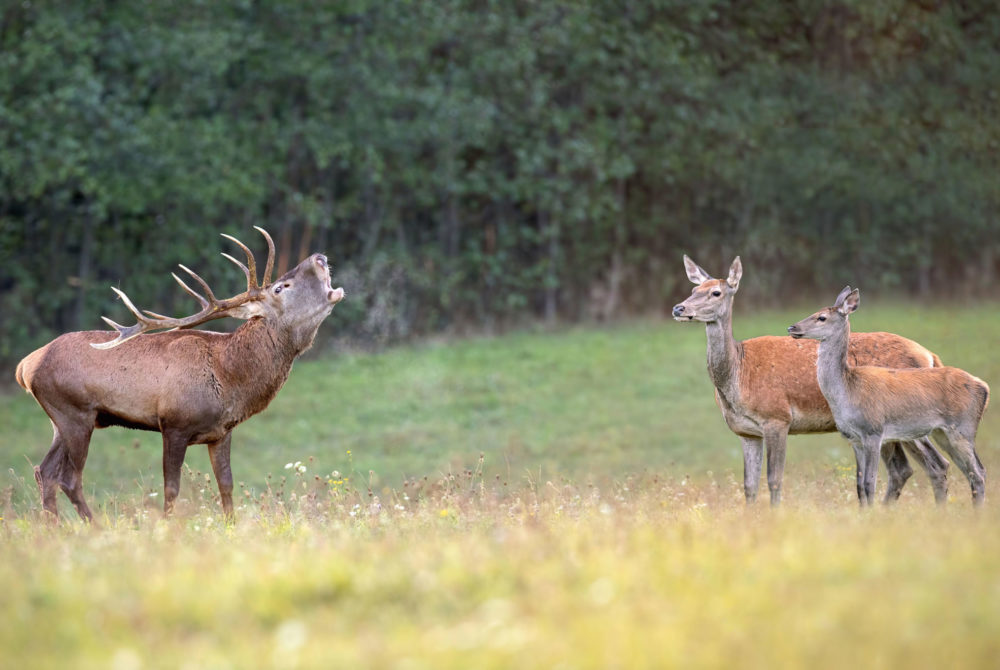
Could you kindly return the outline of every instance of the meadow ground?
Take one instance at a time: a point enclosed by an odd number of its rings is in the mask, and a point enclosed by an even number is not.
[[[162,520],[159,435],[114,429],[95,432],[84,483],[101,529],[85,527],[62,498],[63,523],[56,528],[42,518],[29,466],[40,461],[51,438],[48,421],[32,399],[18,390],[0,394],[0,602],[0,667],[205,668],[286,667],[486,668],[527,667],[844,667],[991,667],[1000,650],[1000,485],[1000,413],[993,402],[981,427],[978,446],[988,471],[986,508],[972,511],[967,481],[952,468],[949,505],[936,508],[926,476],[917,471],[896,507],[857,511],[851,448],[837,435],[790,437],[783,508],[743,505],[740,445],[717,414],[704,364],[704,327],[654,320],[625,325],[426,343],[375,354],[337,354],[300,361],[270,409],[235,430],[233,463],[239,498],[236,525],[222,524],[204,448],[190,449],[177,517]],[[1000,389],[1000,310],[955,306],[869,305],[852,317],[856,330],[891,330],[913,338]],[[777,334],[819,305],[736,316],[736,335]]]

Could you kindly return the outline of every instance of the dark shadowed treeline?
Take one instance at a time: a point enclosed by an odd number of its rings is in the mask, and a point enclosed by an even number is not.
[[[240,273],[217,255],[234,249],[217,233],[232,233],[262,249],[254,224],[273,232],[284,269],[314,250],[327,251],[350,298],[336,312],[337,330],[370,342],[465,326],[488,329],[532,318],[575,320],[660,309],[685,293],[681,253],[719,272],[739,252],[747,269],[746,299],[764,300],[819,288],[828,295],[846,282],[918,295],[990,292],[1000,261],[1000,14],[993,1],[869,0],[767,2],[660,0],[579,3],[439,0],[431,2],[133,2],[4,2],[0,15],[0,359],[17,358],[39,342],[65,330],[100,327],[99,314],[127,318],[107,286],[120,285],[141,306],[179,315],[195,308],[166,274],[179,261],[203,273],[221,293],[238,290]]]

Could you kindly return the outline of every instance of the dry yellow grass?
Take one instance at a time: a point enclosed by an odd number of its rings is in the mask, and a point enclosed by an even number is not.
[[[953,482],[954,501],[940,509],[909,491],[896,507],[859,511],[849,495],[854,475],[845,468],[788,484],[799,504],[779,510],[745,506],[735,482],[648,476],[600,486],[533,480],[510,485],[484,478],[473,468],[458,476],[369,493],[364,486],[294,474],[281,492],[245,497],[236,526],[221,526],[208,489],[175,519],[161,520],[157,511],[125,504],[97,530],[70,521],[56,528],[31,515],[4,523],[0,532],[0,586],[6,619],[0,633],[3,667],[153,668],[342,667],[410,668],[919,667],[991,667],[1000,652],[1000,536],[996,506],[972,511],[964,482]],[[199,486],[191,473],[185,487]]]

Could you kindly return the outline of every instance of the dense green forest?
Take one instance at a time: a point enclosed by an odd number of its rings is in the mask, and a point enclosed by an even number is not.
[[[335,314],[337,333],[373,344],[439,330],[493,329],[533,319],[577,321],[662,309],[687,292],[680,261],[682,252],[720,272],[738,252],[747,270],[743,300],[779,302],[807,290],[832,295],[845,281],[899,295],[987,294],[1000,273],[1000,11],[993,0],[792,0],[788,2],[653,0],[581,2],[458,0],[396,2],[212,1],[4,1],[0,13],[0,359],[16,360],[34,345],[68,329],[103,327],[99,315],[128,318],[108,286],[119,285],[141,306],[179,315],[195,307],[167,275],[177,262],[195,268],[222,293],[239,290],[240,273],[217,254],[234,248],[217,233],[231,233],[264,250],[252,224],[271,230],[279,247],[279,270],[313,251],[326,251],[349,298]]]

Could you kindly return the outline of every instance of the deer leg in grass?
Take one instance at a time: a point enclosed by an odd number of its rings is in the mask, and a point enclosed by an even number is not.
[[[957,431],[938,429],[933,432],[934,439],[951,457],[954,463],[968,479],[972,492],[973,503],[977,506],[983,504],[985,493],[985,469],[974,449],[974,441],[970,438]]]
[[[88,522],[93,522],[93,515],[86,502],[83,494],[82,475],[89,447],[89,432],[86,439],[76,444],[74,449],[70,449],[67,461],[68,468],[64,468],[61,486],[63,491],[71,501],[80,516]]]
[[[886,465],[888,476],[888,486],[882,504],[890,504],[897,501],[906,482],[912,476],[913,471],[900,443],[895,441],[890,441],[885,444],[881,454],[882,459]]]
[[[82,484],[82,473],[88,454],[90,437],[93,431],[94,417],[86,414],[67,412],[50,405],[44,407],[52,420],[53,430],[53,443],[45,458],[35,471],[35,476],[42,496],[43,508],[58,519],[56,496],[58,488],[65,492],[82,518],[87,521],[92,521],[92,514],[83,497]]]
[[[232,500],[233,482],[230,464],[230,452],[231,432],[225,435],[221,440],[207,445],[209,456],[219,489],[222,507],[225,517],[230,520],[234,517]]]
[[[908,441],[900,443],[906,450],[925,470],[930,478],[935,500],[939,504],[944,504],[947,500],[948,487],[947,474],[949,464],[927,438],[921,438],[912,442]]]
[[[54,519],[58,519],[58,509],[56,501],[56,494],[59,488],[59,481],[66,457],[58,429],[54,429],[55,433],[52,446],[40,465],[34,467],[34,473],[40,494],[44,511],[50,513]]]
[[[772,424],[765,426],[763,439],[767,452],[767,473],[771,505],[775,506],[781,503],[781,489],[785,458],[787,437],[789,428],[788,424]]]
[[[858,475],[859,491],[863,491],[864,506],[872,506],[875,501],[875,493],[877,481],[878,465],[881,447],[881,435],[867,435],[862,438],[862,442],[860,450],[862,455],[861,467]]]
[[[762,438],[753,436],[740,436],[743,451],[744,463],[744,487],[745,497],[748,504],[756,501],[761,477],[763,461],[764,447]]]
[[[180,487],[181,470],[188,445],[186,437],[164,429],[163,434],[163,463],[164,485],[164,515],[168,516],[173,512],[175,501],[179,493]]]
[[[866,468],[866,463],[867,455],[861,443],[852,441],[851,445],[855,454],[856,462],[856,487],[859,504],[859,506],[864,507],[868,504],[864,482],[864,475]]]

